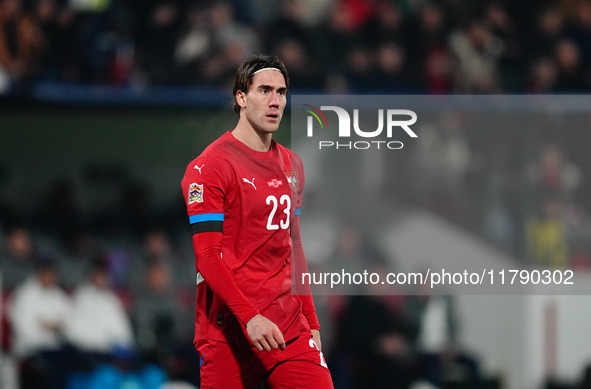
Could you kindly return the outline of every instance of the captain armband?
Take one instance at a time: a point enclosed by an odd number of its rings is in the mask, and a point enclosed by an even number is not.
[[[203,214],[194,215],[189,218],[193,235],[203,232],[219,232],[223,233],[223,227],[224,213],[205,213]]]

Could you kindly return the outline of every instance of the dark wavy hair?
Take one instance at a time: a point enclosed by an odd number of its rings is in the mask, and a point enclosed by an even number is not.
[[[275,56],[256,54],[244,61],[239,67],[236,72],[233,90],[233,110],[239,115],[241,106],[240,108],[235,98],[237,91],[241,91],[247,93],[249,88],[252,84],[254,73],[259,70],[269,67],[278,69],[284,77],[287,89],[289,89],[289,78],[287,70],[283,62]]]

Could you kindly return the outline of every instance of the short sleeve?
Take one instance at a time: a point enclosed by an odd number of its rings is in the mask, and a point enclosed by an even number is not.
[[[224,210],[224,206],[226,195],[226,186],[223,178],[223,172],[219,162],[214,159],[203,157],[199,157],[190,164],[187,168],[181,184],[186,207],[193,234],[204,232],[223,232]]]

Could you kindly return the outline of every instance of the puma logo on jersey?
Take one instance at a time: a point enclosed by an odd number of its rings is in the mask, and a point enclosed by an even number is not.
[[[197,169],[201,175],[201,170],[204,166],[206,164],[204,164],[200,167],[197,165],[194,166],[194,169]]]
[[[254,183],[255,178],[254,178],[250,181],[245,178],[243,178],[243,182],[247,183],[253,186],[255,190],[257,189]]]

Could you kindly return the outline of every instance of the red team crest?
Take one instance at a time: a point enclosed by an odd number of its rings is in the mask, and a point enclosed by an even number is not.
[[[203,201],[203,184],[192,183],[189,188],[188,203],[189,205],[195,203],[202,203]]]

